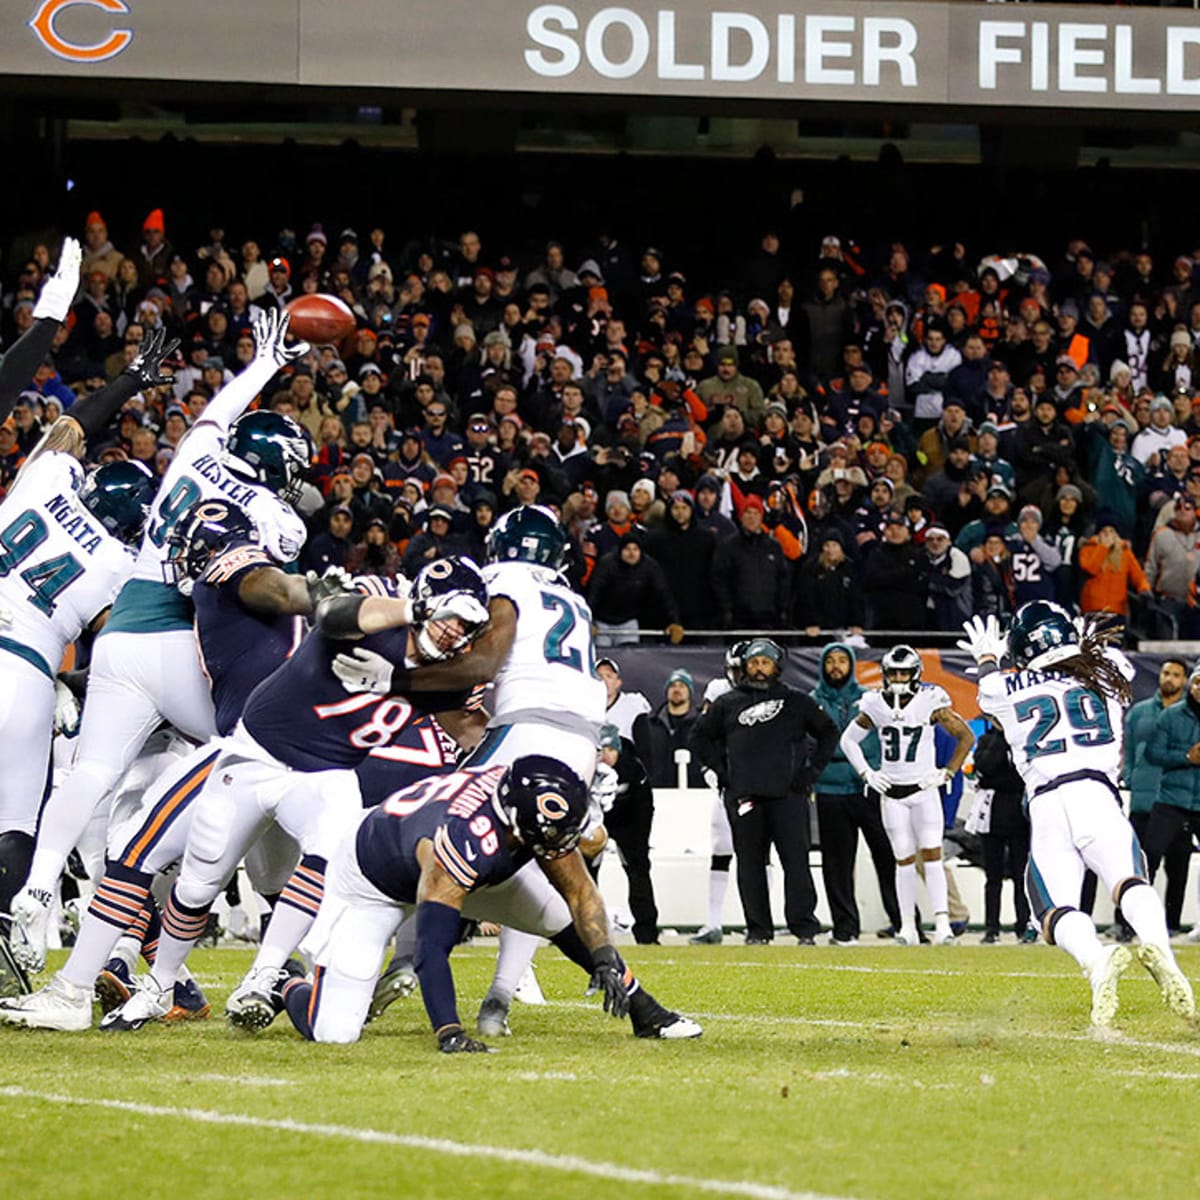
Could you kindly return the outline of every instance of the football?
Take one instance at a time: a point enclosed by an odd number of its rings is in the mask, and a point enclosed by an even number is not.
[[[353,313],[341,300],[333,296],[318,293],[302,295],[287,304],[286,310],[290,316],[290,333],[295,337],[316,345],[337,344],[355,331],[356,323]]]

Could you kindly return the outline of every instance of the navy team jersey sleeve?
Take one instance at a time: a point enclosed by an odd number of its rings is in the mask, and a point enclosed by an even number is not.
[[[254,691],[247,705],[244,720],[247,731],[269,754],[296,770],[311,771],[356,767],[375,749],[387,746],[415,717],[463,706],[467,693],[415,693],[410,697],[347,693],[331,667],[336,654],[359,646],[379,653],[397,665],[404,664],[408,631],[399,628],[354,641],[331,639],[317,629],[310,633],[292,657]]]
[[[236,546],[213,559],[193,588],[192,597],[195,608],[195,625],[202,662],[211,686],[218,734],[231,734],[254,689],[286,660],[300,642],[304,623],[293,615],[265,616],[251,612],[239,599],[239,585],[253,570],[275,566],[269,556],[256,545]]]

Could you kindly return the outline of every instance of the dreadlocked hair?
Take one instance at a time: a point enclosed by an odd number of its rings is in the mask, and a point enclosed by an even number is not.
[[[1084,616],[1081,623],[1079,641],[1080,650],[1078,654],[1055,664],[1052,670],[1075,677],[1083,686],[1127,706],[1132,700],[1131,684],[1105,652],[1108,646],[1120,638],[1119,628],[1112,626],[1109,614],[1091,613]]]

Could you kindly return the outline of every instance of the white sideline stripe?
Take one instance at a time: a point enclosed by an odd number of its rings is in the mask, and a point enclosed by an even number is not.
[[[1114,1075],[1125,1077],[1178,1081],[1191,1081],[1200,1080],[1200,1073],[1161,1071],[1150,1071],[1133,1069],[1113,1072]]]
[[[1,1086],[0,1096],[60,1105],[90,1107],[218,1125],[235,1126],[393,1146],[467,1158],[491,1159],[554,1171],[592,1176],[610,1181],[647,1186],[685,1188],[707,1193],[743,1196],[758,1200],[847,1200],[842,1197],[748,1182],[719,1180],[630,1168],[617,1164],[531,1150],[457,1142],[449,1140],[338,1125],[297,1122],[289,1119],[271,1119],[213,1110],[154,1105],[104,1098],[89,1098],[33,1091],[19,1086]]]

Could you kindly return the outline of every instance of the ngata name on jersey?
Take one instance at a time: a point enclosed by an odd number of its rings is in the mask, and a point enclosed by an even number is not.
[[[102,544],[102,538],[100,534],[79,511],[76,505],[76,497],[69,497],[59,494],[47,501],[44,506],[55,519],[63,530],[89,555],[94,554]]]

